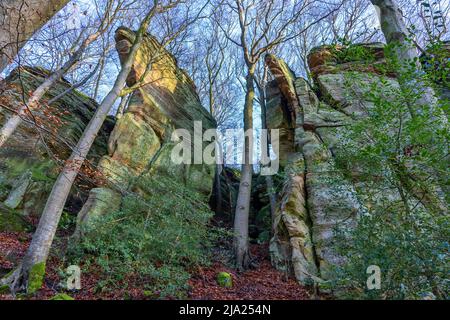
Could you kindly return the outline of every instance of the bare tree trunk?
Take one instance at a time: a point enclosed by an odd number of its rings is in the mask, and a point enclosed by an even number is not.
[[[247,142],[247,138],[244,143],[244,163],[242,167],[241,177],[236,207],[234,223],[234,246],[236,257],[236,267],[240,270],[244,270],[248,268],[250,262],[249,251],[249,235],[248,237],[249,213],[251,196],[252,178],[253,168],[251,163],[253,150],[252,137]],[[246,81],[246,93],[244,109],[244,130],[246,131],[253,128],[253,106],[255,94],[254,87],[254,64],[249,69]]]
[[[56,81],[57,81],[73,66],[78,63],[83,53],[90,43],[96,40],[100,34],[100,32],[91,35],[85,39],[78,49],[63,66],[48,77],[32,94],[29,100],[23,105],[19,109],[16,114],[13,114],[6,122],[0,130],[0,149],[14,132],[21,123],[23,117],[25,117],[27,112],[31,112],[37,107],[40,100]]]
[[[416,50],[412,43],[408,43],[407,38],[408,31],[403,19],[402,14],[400,9],[394,0],[371,0],[372,4],[377,7],[377,10],[381,28],[388,44],[396,42],[402,45],[401,48],[398,48],[397,54],[399,61],[410,61],[417,56]]]
[[[14,132],[21,123],[22,122],[22,118],[26,116],[27,111],[31,111],[37,107],[39,102],[44,95],[53,84],[60,79],[67,69],[65,68],[68,64],[72,65],[75,61],[71,59],[64,67],[58,70],[52,74],[35,90],[29,100],[23,105],[19,109],[16,114],[13,114],[6,122],[0,130],[0,148],[4,145]]]
[[[123,63],[122,68],[116,80],[112,89],[104,99],[83,133],[75,149],[63,168],[54,185],[43,212],[29,248],[19,268],[10,276],[1,280],[0,285],[9,285],[12,291],[21,290],[25,290],[29,293],[33,293],[41,287],[45,273],[45,266],[51,245],[54,238],[61,215],[67,198],[69,194],[74,181],[105,119],[114,103],[121,93],[143,38],[144,33],[147,29],[151,18],[156,12],[158,6],[154,6],[150,11],[141,24],[127,59]]]
[[[4,69],[15,58],[19,51],[35,32],[39,29],[62,8],[70,1],[68,0],[6,0],[0,2],[0,74]]]

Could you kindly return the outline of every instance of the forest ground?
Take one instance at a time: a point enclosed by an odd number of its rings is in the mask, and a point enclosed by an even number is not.
[[[193,271],[189,284],[188,299],[201,300],[299,300],[310,299],[310,294],[307,289],[299,286],[294,279],[281,272],[274,269],[271,265],[266,244],[251,244],[251,253],[255,267],[245,272],[239,273],[218,259],[214,261],[207,267],[199,267]],[[98,284],[104,282],[101,270],[96,270],[94,266],[89,266],[90,273],[82,273],[82,289],[75,292],[68,292],[70,296],[77,300],[108,299],[155,299],[155,297],[148,296],[139,284],[139,276],[130,275],[130,279],[124,279],[123,283],[116,283],[111,291],[111,283],[108,284],[108,291]],[[3,273],[11,269],[23,256],[31,239],[31,233],[0,232],[0,269]],[[48,261],[46,280],[41,290],[32,299],[49,299],[61,292],[59,288],[61,267],[65,263],[53,255]],[[216,279],[218,273],[223,271],[230,273],[233,279],[233,288],[225,288],[218,286]],[[0,300],[8,300],[14,298],[9,294],[0,293]]]

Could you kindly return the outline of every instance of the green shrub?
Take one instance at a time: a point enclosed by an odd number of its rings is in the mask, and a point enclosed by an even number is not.
[[[71,229],[76,223],[76,216],[67,212],[68,211],[63,211],[59,222],[58,229],[61,229],[66,231]]]
[[[370,50],[361,45],[357,45],[343,42],[343,47],[339,46],[334,46],[330,49],[335,56],[338,62],[339,63],[343,63],[359,61],[361,63],[373,63],[375,60],[375,56],[370,51]]]
[[[99,218],[95,223],[97,227],[91,235],[84,237],[78,245],[71,248],[76,258],[85,262],[93,262],[101,267],[104,271],[111,278],[107,287],[119,282],[128,280],[130,275],[138,277],[143,289],[147,292],[154,292],[156,296],[183,297],[190,275],[188,271],[197,264],[207,264],[209,260],[208,250],[214,239],[215,231],[207,224],[212,216],[204,196],[178,182],[160,175],[154,178],[141,178],[135,187],[136,193],[131,193],[123,198],[121,210]],[[149,196],[139,196],[138,192]]]

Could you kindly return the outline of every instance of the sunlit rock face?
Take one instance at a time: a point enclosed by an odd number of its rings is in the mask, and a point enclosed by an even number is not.
[[[81,136],[84,129],[92,117],[98,105],[94,100],[75,90],[71,91],[49,105],[48,102],[71,87],[70,83],[62,78],[46,93],[37,109],[28,114],[22,123],[0,150],[0,229],[7,230],[17,230],[22,224],[22,218],[37,218],[42,211],[52,187],[60,166],[69,155]],[[29,94],[39,86],[50,73],[46,70],[39,68],[22,67],[13,71],[7,78],[0,83],[1,106],[0,111],[0,127],[28,98]],[[90,166],[95,166],[100,158],[107,152],[107,141],[115,121],[108,117],[94,144],[83,170]],[[79,210],[91,187],[96,183],[82,173],[77,180],[69,198],[66,211],[75,212]]]
[[[207,195],[211,192],[214,175],[214,165],[198,164],[174,164],[170,157],[175,144],[171,139],[173,129],[184,129],[191,134],[191,139],[198,137],[202,142],[202,135],[205,130],[215,128],[216,122],[201,105],[194,83],[183,69],[178,67],[176,59],[151,35],[147,34],[138,52],[126,84],[130,87],[137,85],[137,89],[133,92],[127,109],[117,122],[110,136],[108,144],[108,154],[102,158],[99,164],[99,169],[102,175],[107,177],[107,183],[103,188],[118,192],[118,196],[129,191],[142,192],[146,190],[134,190],[134,184],[137,179],[150,175],[167,175],[185,183],[189,188]],[[105,211],[100,207],[102,201],[101,196],[106,195],[104,201],[110,201],[111,192],[96,190],[92,195],[80,214],[79,221],[88,221],[90,215],[97,216]],[[122,62],[127,58],[136,33],[126,28],[119,28],[116,33],[116,47]],[[114,207],[109,207],[106,211],[112,211],[120,207],[120,201],[113,201]],[[194,131],[194,121],[201,122],[202,130]]]

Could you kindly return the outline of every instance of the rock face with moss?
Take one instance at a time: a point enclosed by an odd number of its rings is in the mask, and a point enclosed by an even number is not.
[[[203,147],[210,142],[203,142],[203,131],[217,127],[215,121],[201,105],[194,83],[184,71],[178,67],[176,59],[158,43],[156,39],[148,34],[137,55],[127,81],[129,88],[141,82],[131,95],[126,111],[117,122],[108,117],[89,155],[86,163],[68,200],[66,211],[78,213],[77,226],[88,225],[93,218],[112,212],[120,207],[122,195],[128,192],[146,193],[135,186],[137,180],[148,175],[165,175],[184,183],[194,191],[210,195],[215,171],[214,165],[192,164],[174,164],[171,158],[172,150],[180,141],[172,141],[172,134],[176,128],[190,135],[188,143],[193,151],[186,156],[193,160],[194,138],[199,138]],[[38,217],[42,211],[60,167],[70,154],[98,106],[96,102],[76,90],[72,90],[49,105],[50,101],[72,86],[64,79],[60,79],[42,99],[40,107],[28,116],[0,151],[0,230],[20,231],[26,225],[23,218],[30,216]],[[50,72],[37,68],[22,67],[13,71],[9,77],[0,83],[1,96],[0,125],[19,107],[24,99],[41,84]],[[118,28],[116,35],[117,50],[122,61],[127,57],[134,38],[134,32],[125,28]],[[92,172],[96,173],[94,180]]]
[[[192,151],[194,151],[193,140],[196,136],[202,141],[203,131],[217,127],[215,121],[202,106],[196,91],[195,85],[186,72],[178,67],[176,59],[148,33],[138,52],[127,81],[128,87],[138,86],[132,94],[126,111],[119,119],[111,134],[108,144],[108,154],[101,159],[98,168],[107,179],[106,186],[93,190],[85,206],[80,213],[78,221],[88,221],[92,217],[107,211],[113,211],[119,208],[121,195],[130,192],[146,192],[136,187],[136,181],[147,175],[167,175],[183,182],[194,190],[206,194],[211,192],[214,175],[214,165],[190,164],[174,164],[171,158],[172,149],[178,142],[172,141],[172,134],[175,129],[182,129],[190,135]],[[134,32],[126,28],[119,28],[116,33],[116,47],[122,62],[126,59],[135,36]],[[110,199],[113,192],[120,201]],[[200,126],[195,130],[195,123]]]
[[[355,186],[340,173],[336,166],[334,155],[338,146],[334,145],[336,135],[350,123],[353,117],[364,116],[364,108],[357,94],[353,94],[344,80],[346,72],[360,72],[367,81],[376,81],[378,76],[376,70],[383,63],[382,46],[374,44],[363,47],[373,54],[375,60],[370,70],[361,66],[361,61],[352,57],[339,57],[334,48],[326,46],[313,50],[308,59],[315,83],[320,93],[320,98],[305,79],[296,77],[287,67],[281,68],[285,63],[273,57],[266,60],[275,80],[268,85],[267,110],[268,127],[272,129],[281,129],[280,136],[289,137],[280,145],[280,157],[285,175],[284,187],[280,194],[276,214],[276,224],[275,233],[270,243],[272,262],[276,267],[293,272],[300,283],[307,284],[328,279],[331,266],[343,263],[343,259],[334,249],[335,229],[350,230],[354,227],[358,216],[364,213],[364,207],[360,202]],[[353,90],[360,93],[364,88],[352,85]],[[395,82],[394,78],[387,81]]]
[[[449,72],[450,64],[450,41],[446,41],[429,49],[421,55],[421,60],[423,67],[433,75],[432,80],[436,83],[437,87],[437,94],[441,96],[442,99],[450,100],[450,76]]]
[[[97,102],[75,90],[68,93],[49,105],[48,102],[71,87],[70,83],[63,79],[55,84],[47,93],[41,102],[40,107],[25,119],[0,151],[0,230],[7,230],[18,231],[24,227],[23,218],[30,216],[38,217],[44,206],[58,172],[59,165],[67,158],[97,108]],[[25,67],[13,71],[10,76],[0,83],[0,93],[2,106],[0,110],[0,126],[17,109],[30,92],[34,91],[48,75],[48,71],[44,69]],[[112,120],[108,118],[94,145],[88,157],[91,164],[95,165],[106,152],[107,139],[114,124]],[[88,190],[80,185],[90,187],[92,183],[81,178],[76,185],[69,199],[67,210],[72,211],[78,211],[87,194]]]

